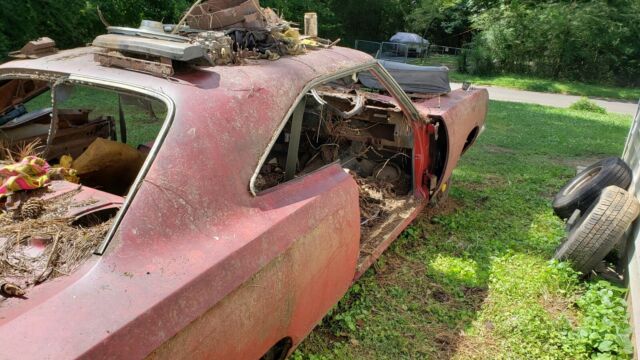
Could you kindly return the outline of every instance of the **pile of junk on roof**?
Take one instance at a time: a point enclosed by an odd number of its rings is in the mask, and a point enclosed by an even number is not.
[[[107,236],[119,209],[123,206],[128,189],[146,158],[145,151],[101,137],[81,146],[85,151],[67,155],[55,153],[55,146],[42,149],[46,136],[23,144],[18,149],[0,139],[0,297],[24,297],[30,288],[57,277],[70,274],[88,260]],[[92,45],[106,50],[96,52],[96,60],[104,66],[118,67],[145,72],[160,76],[170,76],[179,64],[192,64],[205,66],[239,64],[246,59],[262,59],[275,60],[282,56],[302,54],[312,49],[333,47],[336,43],[317,37],[317,16],[311,12],[305,16],[305,35],[270,9],[260,7],[258,1],[221,0],[204,2],[198,1],[187,11],[179,24],[170,25],[144,20],[140,28],[131,28],[107,26],[107,34],[98,36]],[[2,84],[6,104],[0,103],[0,131],[22,124],[24,115],[31,120],[37,116],[48,129],[51,108],[26,114],[10,104],[33,98],[49,88],[49,84],[28,80],[13,80]],[[21,50],[11,55],[17,58],[38,58],[57,52],[54,42],[46,37],[29,43]],[[62,124],[68,121],[93,126],[109,119],[87,120],[88,111],[69,113],[59,109],[60,133],[75,127]],[[95,178],[124,179],[122,184],[108,184],[98,180],[99,186],[90,186]],[[100,14],[103,23],[108,21]]]
[[[263,59],[276,60],[285,55],[300,55],[308,50],[333,47],[338,42],[319,38],[317,32],[317,15],[311,13],[305,14],[305,30],[303,35],[295,24],[283,19],[272,9],[261,7],[258,0],[213,0],[205,2],[198,1],[188,10],[178,24],[169,25],[154,21],[144,20],[139,28],[109,26],[108,20],[101,17],[107,28],[107,34],[99,36],[93,41],[93,46],[109,49],[109,52],[96,54],[96,60],[104,66],[122,67],[170,77],[174,71],[173,66],[186,63],[205,65],[219,65],[238,64],[247,59]]]

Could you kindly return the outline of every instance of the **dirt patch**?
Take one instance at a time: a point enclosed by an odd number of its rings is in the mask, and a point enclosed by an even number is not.
[[[558,319],[563,316],[568,319],[571,324],[575,327],[578,325],[578,321],[576,311],[572,307],[574,302],[573,299],[568,299],[561,296],[557,296],[552,294],[545,294],[541,297],[540,302],[542,306],[552,319]]]
[[[568,167],[574,169],[578,167],[586,167],[591,165],[607,157],[608,156],[602,155],[600,156],[574,157],[572,158],[550,158],[551,161],[559,165]]]
[[[450,359],[455,352],[458,343],[460,339],[459,334],[447,329],[443,331],[437,333],[434,337],[434,343],[438,352],[434,354],[436,359]]]
[[[435,216],[444,216],[453,214],[457,212],[464,206],[463,202],[456,199],[449,197],[444,198],[437,205],[432,207],[430,206],[420,215],[419,220],[421,221],[426,219],[430,219]]]
[[[494,357],[494,354],[500,354],[500,348],[496,339],[493,334],[493,324],[487,322],[481,331],[473,337],[465,334],[461,336],[453,355],[448,359],[457,359],[461,360],[474,359],[490,359]]]
[[[438,302],[442,303],[449,302],[451,298],[450,295],[443,291],[439,290],[436,290],[431,293],[431,297]]]

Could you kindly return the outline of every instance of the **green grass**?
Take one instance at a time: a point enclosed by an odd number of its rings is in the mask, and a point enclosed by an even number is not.
[[[293,359],[436,359],[441,358],[474,359],[557,359],[628,358],[630,349],[629,332],[622,289],[602,281],[581,282],[567,264],[550,261],[555,248],[564,238],[563,223],[553,215],[549,202],[556,191],[575,174],[575,165],[590,163],[599,158],[621,153],[630,122],[628,117],[513,103],[492,102],[486,131],[475,146],[464,157],[454,174],[450,199],[436,215],[426,214],[416,221],[350,291],[295,353]]]
[[[503,87],[531,91],[564,94],[598,98],[616,99],[637,102],[640,98],[640,88],[617,87],[566,81],[558,81],[515,75],[483,76],[476,76],[454,72],[450,72],[451,81],[458,82],[468,81],[474,84]]]
[[[57,105],[63,109],[92,109],[89,117],[92,119],[102,116],[112,116],[116,121],[116,131],[120,136],[118,97],[116,92],[95,88],[76,86],[68,99]],[[166,116],[166,107],[158,101],[152,101],[153,109],[158,120],[152,120],[147,112],[142,108],[137,106],[127,105],[123,106],[127,127],[127,143],[135,147],[141,144],[146,144],[155,140],[160,130]],[[27,110],[32,111],[52,106],[51,103],[51,92],[48,91],[26,103]]]

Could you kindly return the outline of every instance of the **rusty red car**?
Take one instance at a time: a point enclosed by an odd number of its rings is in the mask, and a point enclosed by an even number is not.
[[[166,77],[124,68],[102,66],[95,57],[105,49],[90,47],[64,51],[36,59],[13,61],[0,66],[0,104],[4,112],[24,104],[22,114],[0,127],[0,139],[41,139],[46,146],[44,157],[54,164],[65,153],[80,158],[98,142],[124,144],[141,154],[135,162],[109,153],[109,169],[89,169],[80,186],[61,180],[52,181],[50,191],[84,202],[69,209],[73,216],[109,212],[111,225],[92,253],[78,268],[30,288],[25,297],[0,300],[0,347],[26,359],[82,358],[87,359],[277,359],[289,356],[337,302],[430,202],[434,203],[445,194],[459,159],[481,134],[487,114],[488,96],[487,90],[471,88],[433,96],[405,93],[388,71],[369,55],[347,48],[334,46],[297,56],[286,56],[275,61],[255,59],[238,66],[183,67]],[[381,84],[377,90],[361,85],[361,76],[373,77]]]

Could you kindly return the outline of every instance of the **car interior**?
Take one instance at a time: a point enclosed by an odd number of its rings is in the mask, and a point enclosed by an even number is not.
[[[380,91],[364,87],[358,80],[359,73],[314,87],[296,107],[261,168],[254,185],[258,193],[280,186],[293,179],[315,172],[330,164],[338,164],[354,178],[360,189],[361,228],[361,250],[364,255],[376,248],[418,205],[413,194],[413,131],[409,120],[395,102],[389,96],[382,96]]]
[[[51,91],[52,86],[49,82],[26,79],[12,79],[0,82],[0,144],[9,151],[16,151],[31,144],[36,153],[53,165],[59,164],[63,156],[70,156],[82,184],[116,195],[125,196],[132,185],[163,124],[167,111],[165,105],[160,101],[113,90],[74,84],[59,84]]]

